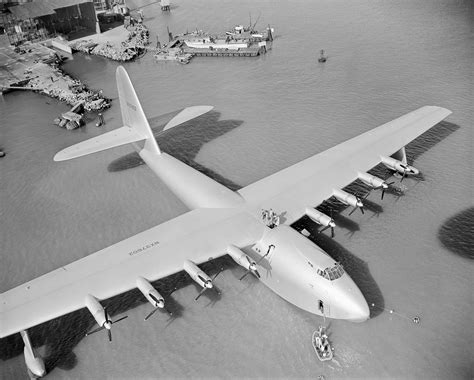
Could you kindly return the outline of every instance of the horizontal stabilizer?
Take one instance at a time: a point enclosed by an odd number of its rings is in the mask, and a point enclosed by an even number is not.
[[[208,112],[214,108],[213,106],[193,106],[191,107],[187,107],[167,123],[163,130],[164,131],[170,129],[183,123],[198,117]]]
[[[146,136],[140,135],[136,130],[126,126],[122,127],[87,140],[71,146],[60,151],[54,156],[54,161],[62,161],[71,159],[123,145],[129,143],[145,140]]]

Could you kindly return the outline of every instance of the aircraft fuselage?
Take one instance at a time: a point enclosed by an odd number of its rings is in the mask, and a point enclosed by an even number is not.
[[[369,309],[366,301],[358,287],[350,277],[327,253],[293,229],[285,225],[281,225],[272,229],[266,227],[262,237],[247,253],[257,261],[268,252],[270,245],[274,246],[257,268],[262,271],[261,281],[276,293],[289,302],[312,313],[332,318],[361,322],[369,319]],[[191,209],[202,208],[233,208],[251,213],[253,217],[258,218],[254,213],[255,207],[249,205],[241,195],[231,190],[166,153],[156,154],[145,149],[139,151],[140,156],[155,173],[174,193],[184,203]],[[336,275],[329,274],[324,270],[333,271]]]

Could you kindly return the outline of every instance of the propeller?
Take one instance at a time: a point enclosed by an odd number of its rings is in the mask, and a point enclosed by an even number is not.
[[[157,310],[159,310],[158,306],[157,308],[156,306],[144,319],[144,321],[148,320]]]
[[[165,310],[170,316],[172,316],[172,312],[167,309],[164,305],[164,304],[164,300],[158,300],[153,294],[149,293],[150,298],[151,298],[156,302],[155,307],[144,319],[145,321],[149,319],[155,312],[161,309]],[[160,308],[159,304],[161,303],[163,304]],[[171,291],[170,295],[172,293]]]
[[[276,247],[272,244],[271,244],[268,249],[266,254],[260,258],[256,263],[255,261],[255,270],[252,269],[252,264],[254,263],[251,263],[251,265],[247,271],[239,280],[240,281],[244,278],[250,273],[254,273],[256,276],[256,277],[260,278],[260,275],[256,269],[257,265],[271,252],[271,247]],[[250,263],[250,259],[246,256],[249,261]]]
[[[400,180],[400,183],[403,182],[404,178],[406,177],[407,171],[405,168],[404,170]]]
[[[258,263],[254,261],[251,261],[249,257],[247,255],[246,258],[249,263],[249,268],[239,280],[241,280],[245,277],[250,273],[254,274],[256,277],[260,279],[261,276],[260,275],[257,269],[257,265]],[[262,258],[258,261],[260,262],[260,261]]]
[[[403,173],[401,177],[400,182],[402,182],[407,175],[407,173],[411,173],[413,174],[414,172],[409,166],[405,165],[400,165],[403,169]]]
[[[258,271],[256,265],[258,264],[254,261],[251,261],[249,257],[247,255],[246,258],[250,265],[249,266],[249,270],[250,268],[252,272],[257,278],[261,279],[259,278],[261,277]]]
[[[88,333],[86,333],[86,336],[93,334],[104,329],[106,329],[107,330],[109,342],[112,342],[112,337],[111,328],[112,324],[117,323],[127,318],[128,318],[128,316],[124,316],[114,321],[110,320],[105,307],[104,310],[104,314],[105,320],[102,326],[95,329]]]
[[[328,225],[324,227],[324,228],[319,231],[319,233],[321,233],[328,229],[329,228],[331,228],[331,236],[333,239],[335,235],[334,232],[334,227],[329,224]]]
[[[381,196],[381,200],[383,200],[385,192],[388,188],[390,186],[395,183],[393,182],[395,181],[393,181],[388,183],[384,182],[383,183],[381,187],[382,189]]]
[[[323,232],[329,228],[331,228],[331,237],[333,238],[335,237],[334,228],[336,226],[334,221],[333,218],[333,212],[331,208],[330,211],[330,215],[331,219],[327,226],[326,226],[317,233],[321,233]]]
[[[359,208],[363,215],[364,214],[365,214],[362,201],[366,199],[370,193],[371,192],[367,192],[367,194],[361,198],[357,196],[356,197],[356,202],[357,200],[356,207],[349,213],[349,217],[352,213],[354,213],[357,208]],[[360,203],[360,207],[359,205]]]
[[[203,293],[208,289],[207,287],[203,287],[196,297],[195,300],[196,301],[200,298]]]
[[[214,276],[211,280],[207,280],[204,285],[203,287],[195,299],[196,302],[206,290],[212,288],[213,286],[213,282],[217,277],[223,270],[223,268],[221,268]],[[218,295],[220,294],[220,292],[215,286],[214,288],[215,290]]]

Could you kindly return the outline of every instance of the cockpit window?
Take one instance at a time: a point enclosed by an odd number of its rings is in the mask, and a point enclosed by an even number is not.
[[[341,277],[345,272],[342,265],[341,264],[337,262],[333,267],[329,267],[323,270],[319,269],[317,271],[318,274],[326,279],[330,280],[331,281],[335,280]]]

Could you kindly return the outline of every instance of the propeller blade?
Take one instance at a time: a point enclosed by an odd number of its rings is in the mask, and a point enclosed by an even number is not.
[[[201,296],[208,288],[204,287],[203,288],[199,293],[195,299],[196,302]]]
[[[250,273],[254,274],[259,280],[261,278],[261,276],[258,271],[259,270],[252,271],[254,270],[249,269],[244,273],[245,274],[241,276],[239,280],[240,281],[244,278]]]
[[[108,308],[104,307],[104,314],[105,322],[109,322],[110,324],[111,320],[110,322],[109,317],[106,311],[106,309]]]
[[[335,236],[334,227],[331,226],[331,237],[334,238]]]
[[[353,214],[357,208],[358,207],[354,207],[353,209],[349,214],[349,216]]]
[[[362,208],[361,206],[360,209],[363,215],[365,213],[364,210],[363,206]]]
[[[112,322],[111,320],[111,323],[116,323],[121,321],[127,318],[128,318],[128,316],[124,316],[120,318],[115,321]]]
[[[156,307],[144,318],[144,321],[147,321],[156,311],[160,310],[160,308]],[[171,317],[173,314],[173,313],[165,307],[163,307],[163,311],[164,309]]]
[[[144,319],[144,321],[146,321],[158,310],[160,309],[156,307],[156,308],[153,309]]]
[[[381,200],[383,200],[385,192],[385,188],[383,188],[381,194]]]
[[[256,277],[260,278],[260,274],[256,271],[258,270],[253,271],[250,269],[248,269],[246,273],[242,276],[241,277],[239,280],[240,281],[244,278],[250,273],[255,273],[256,275]],[[256,263],[256,265],[260,265],[259,264],[264,258],[270,254],[271,250],[270,247],[273,245],[271,245],[268,250],[266,254],[259,259]]]
[[[408,171],[404,170],[403,174],[400,180],[400,183],[403,181],[406,176],[407,172]]]
[[[330,225],[328,225],[326,226],[320,230],[319,229],[318,233],[322,233],[323,232],[329,228],[330,228]]]
[[[106,328],[104,326],[100,326],[102,327],[99,327],[85,334],[85,336],[88,336],[104,329]]]
[[[110,329],[108,329],[107,332],[108,332],[108,336],[109,342],[112,342],[112,334]]]
[[[271,249],[269,249],[266,254],[259,259],[256,263],[257,266],[266,256],[268,256],[271,251],[269,250]]]

